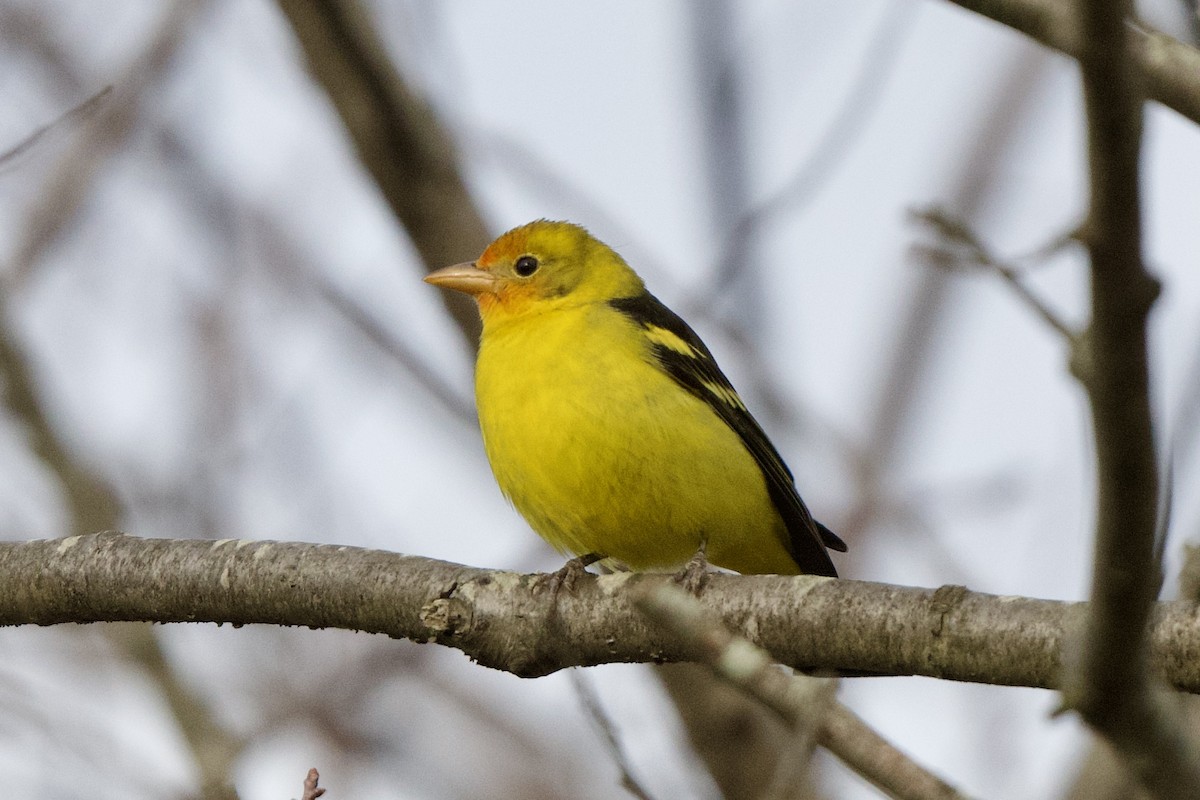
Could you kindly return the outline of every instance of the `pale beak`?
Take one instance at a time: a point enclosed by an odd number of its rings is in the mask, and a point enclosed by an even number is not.
[[[477,268],[474,263],[466,262],[439,269],[425,276],[425,282],[441,287],[447,288],[473,295],[495,292],[501,279],[493,273]]]

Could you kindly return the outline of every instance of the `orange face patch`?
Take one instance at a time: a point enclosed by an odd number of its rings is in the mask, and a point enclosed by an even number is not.
[[[488,293],[480,294],[476,298],[481,314],[486,317],[496,314],[507,316],[517,316],[522,314],[538,299],[536,289],[529,285],[514,284],[505,282],[496,293]]]
[[[510,263],[525,252],[527,246],[528,232],[526,226],[509,231],[491,243],[484,251],[476,262],[477,266],[482,269],[488,269],[502,263]]]

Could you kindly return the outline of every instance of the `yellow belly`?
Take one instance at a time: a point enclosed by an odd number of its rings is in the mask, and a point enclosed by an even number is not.
[[[786,531],[768,496],[764,478],[736,433],[727,427],[705,403],[684,391],[640,354],[644,341],[634,323],[603,308],[588,314],[542,314],[485,329],[476,374],[477,400],[485,448],[500,488],[538,533],[560,551],[598,554],[619,560],[636,569],[667,568],[683,564],[706,538],[710,562],[742,572],[795,574],[798,570],[783,545]]]

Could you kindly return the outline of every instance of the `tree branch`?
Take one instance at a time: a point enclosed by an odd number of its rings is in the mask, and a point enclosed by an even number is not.
[[[1097,476],[1097,515],[1092,590],[1078,662],[1065,675],[1063,705],[1077,709],[1093,728],[1112,743],[1129,768],[1152,794],[1162,798],[1200,797],[1200,748],[1185,726],[1177,703],[1169,702],[1150,674],[1147,635],[1154,602],[1162,582],[1158,536],[1158,475],[1150,406],[1146,324],[1160,285],[1143,268],[1141,249],[1139,166],[1143,97],[1140,76],[1127,55],[1134,32],[1125,22],[1132,10],[1130,1],[1091,0],[1080,4],[1080,62],[1088,127],[1090,206],[1083,237],[1091,259],[1092,315],[1078,374],[1087,391],[1093,418]]]
[[[365,10],[354,0],[277,0],[304,51],[310,71],[326,91],[342,119],[361,159],[430,271],[478,255],[492,238],[461,176],[454,143],[430,107],[404,80],[392,63]],[[473,302],[459,294],[442,292],[443,301],[472,349],[476,346],[480,325]]]
[[[894,747],[834,697],[837,683],[827,678],[788,673],[777,668],[768,654],[730,631],[694,598],[674,585],[662,584],[635,594],[634,604],[643,614],[674,635],[693,652],[693,658],[776,713],[793,732],[793,750],[806,758],[816,744],[821,744],[847,766],[888,795],[905,800],[965,800],[965,796]]]
[[[1008,284],[1018,299],[1062,337],[1065,342],[1077,347],[1079,334],[1026,284],[1019,269],[995,255],[986,247],[967,222],[938,207],[929,208],[910,211],[910,217],[934,230],[942,240],[939,245],[918,247],[918,253],[932,266],[954,269],[976,266],[993,271]],[[1065,237],[1057,237],[1055,243],[1060,241]]]
[[[1164,34],[1126,20],[1124,24],[1127,32],[1126,53],[1146,90],[1146,96],[1163,104],[1195,122],[1200,123],[1200,51]],[[1081,33],[1075,10],[1075,3],[1058,0],[949,0],[955,4],[1015,29],[1051,48],[1077,59],[1081,58],[1087,37]]]
[[[668,576],[637,574],[583,576],[572,593],[535,592],[536,576],[489,570],[375,550],[292,542],[143,539],[110,532],[52,540],[0,543],[0,625],[109,621],[206,622],[342,628],[456,647],[481,664],[525,677],[541,676],[569,666],[685,660],[688,655],[652,629],[630,603],[625,584],[671,580]],[[795,668],[925,676],[998,685],[1057,688],[1065,635],[1083,615],[1086,604],[976,593],[956,586],[928,589],[806,576],[745,576],[712,574],[706,584],[702,602],[734,630],[770,652],[777,661]],[[1200,694],[1200,616],[1192,602],[1158,603],[1151,631],[1151,666],[1175,688]]]

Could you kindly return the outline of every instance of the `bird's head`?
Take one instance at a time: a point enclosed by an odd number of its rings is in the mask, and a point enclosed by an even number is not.
[[[582,227],[571,223],[540,220],[510,230],[491,243],[475,262],[459,264],[435,271],[424,278],[431,284],[468,293],[475,297],[485,321],[490,317],[511,317],[637,295],[645,290],[642,281],[616,252],[592,236]]]

